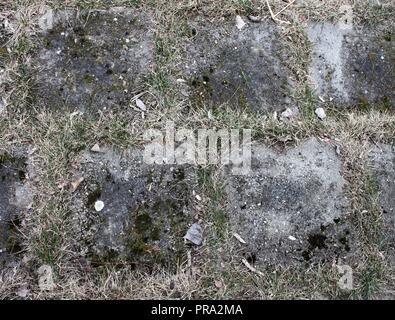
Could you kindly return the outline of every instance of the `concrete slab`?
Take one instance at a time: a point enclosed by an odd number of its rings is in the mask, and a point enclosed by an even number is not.
[[[107,10],[85,10],[80,12],[68,11],[47,13],[43,22],[42,45],[35,59],[38,104],[55,110],[73,109],[91,113],[106,108],[127,107],[130,103],[130,99],[141,90],[141,82],[144,74],[149,72],[151,67],[154,47],[151,18],[146,12],[122,8],[114,8]]]
[[[85,152],[81,157],[81,170],[76,174],[85,178],[76,194],[73,212],[75,217],[76,236],[80,252],[87,256],[92,264],[119,263],[129,263],[137,266],[150,268],[157,264],[174,265],[185,249],[183,237],[188,229],[188,224],[193,222],[193,192],[197,186],[194,171],[188,166],[148,165],[142,161],[142,151],[137,149],[123,152],[118,152],[111,149],[106,149],[102,153]],[[103,209],[98,212],[95,207],[98,201],[102,201]]]
[[[252,173],[248,176],[234,176],[229,178],[228,183],[229,209],[234,230],[241,235],[248,244],[248,254],[252,256],[257,263],[291,265],[302,263],[314,263],[335,258],[341,258],[345,260],[352,251],[352,237],[346,215],[348,202],[343,193],[344,181],[341,175],[341,160],[336,156],[335,148],[331,145],[313,138],[283,153],[278,153],[266,146],[258,145],[253,148]]]

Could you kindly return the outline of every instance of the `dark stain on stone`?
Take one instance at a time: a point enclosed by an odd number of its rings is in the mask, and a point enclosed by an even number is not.
[[[208,105],[218,108],[223,102],[240,109],[250,108],[255,111],[264,112],[279,110],[292,103],[291,85],[289,81],[288,71],[284,62],[285,58],[283,48],[274,40],[277,30],[271,25],[254,25],[242,33],[217,26],[209,30],[202,28],[191,43],[192,48],[187,48],[187,56],[189,61],[196,61],[196,66],[191,68],[197,71],[190,77],[189,82],[192,93],[192,101],[198,105]],[[212,45],[215,38],[217,43]],[[220,38],[217,33],[222,34]]]
[[[135,91],[141,90],[143,76],[149,69],[152,58],[152,35],[150,29],[150,20],[147,14],[128,10],[116,13],[109,11],[84,10],[77,16],[71,17],[67,23],[60,23],[47,33],[42,40],[44,45],[35,59],[37,64],[43,70],[35,77],[38,85],[38,103],[52,109],[67,108],[93,112],[104,107],[109,108],[126,107]]]
[[[21,244],[21,234],[19,233],[19,229],[21,222],[19,216],[21,208],[16,205],[15,192],[16,184],[23,183],[26,175],[26,159],[22,158],[14,157],[8,154],[0,154],[0,249],[3,249],[0,253],[0,269],[14,260],[16,254],[22,251]]]
[[[132,177],[125,180],[118,178],[101,169],[96,169],[86,176],[86,189],[78,196],[83,198],[86,207],[77,208],[76,216],[83,219],[78,228],[81,232],[79,242],[82,247],[87,246],[92,265],[99,266],[109,263],[114,264],[129,264],[134,267],[150,269],[159,264],[174,267],[184,253],[183,237],[188,227],[190,220],[192,190],[196,187],[192,177],[192,169],[186,166],[156,166],[147,166],[135,163],[133,165],[135,172]],[[92,205],[99,197],[104,203],[104,209],[96,213]],[[93,234],[87,238],[83,234]],[[113,250],[113,254],[108,254]]]
[[[324,234],[316,233],[308,236],[308,242],[311,250],[315,249],[316,248],[321,249],[325,249],[326,248],[326,244],[325,242],[327,238]]]
[[[376,105],[383,110],[393,110],[395,103],[394,85],[395,81],[395,53],[392,29],[386,29],[381,32],[378,31],[371,34],[369,32],[349,37],[349,41],[344,44],[348,56],[348,60],[345,66],[345,71],[347,75],[346,79],[349,89],[351,102],[363,109],[368,109],[372,105]]]

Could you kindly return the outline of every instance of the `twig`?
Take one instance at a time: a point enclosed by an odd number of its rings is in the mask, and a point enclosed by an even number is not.
[[[297,0],[293,0],[289,3],[282,9],[273,16],[276,17],[281,13],[284,11],[296,1]]]
[[[192,262],[192,258],[191,251],[188,251],[187,253],[187,257],[188,265],[187,263],[188,269],[188,273],[191,278],[193,275]]]
[[[261,276],[264,276],[264,274],[260,271],[253,267],[247,260],[243,258],[242,261],[243,264],[252,272],[257,274]]]
[[[284,21],[277,18],[276,17],[277,13],[276,15],[274,14],[268,1],[269,0],[266,0],[266,3],[268,8],[271,15],[271,18],[275,21],[282,23],[290,24],[290,22],[288,21]]]

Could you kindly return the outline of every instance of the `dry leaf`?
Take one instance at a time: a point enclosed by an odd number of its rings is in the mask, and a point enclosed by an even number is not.
[[[240,30],[242,30],[245,26],[246,24],[241,17],[242,16],[237,15],[236,18],[236,27]]]
[[[317,108],[315,111],[316,116],[321,120],[324,120],[326,118],[326,114],[323,108],[319,107],[321,108]]]
[[[72,193],[74,193],[82,182],[84,181],[84,177],[80,177],[80,178],[72,182],[71,182],[69,190]]]
[[[91,149],[91,151],[96,152],[100,152],[101,151],[100,147],[98,143],[96,143]]]
[[[219,280],[214,280],[214,283],[215,287],[219,289],[222,288],[222,282]]]
[[[199,223],[194,223],[188,230],[184,238],[185,239],[191,242],[196,245],[201,245],[203,241],[203,230]]]
[[[246,244],[246,241],[237,233],[233,233],[233,235],[237,240],[243,244]]]
[[[258,274],[258,275],[263,276],[265,275],[263,273],[259,271],[250,264],[247,260],[243,258],[242,261],[243,264],[251,271]]]
[[[136,104],[138,108],[142,111],[146,111],[147,110],[145,105],[143,101],[138,98],[136,100]]]

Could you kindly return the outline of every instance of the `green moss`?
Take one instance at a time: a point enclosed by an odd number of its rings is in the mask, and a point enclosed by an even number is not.
[[[7,162],[13,161],[12,160],[13,158],[7,153],[4,153],[0,154],[0,165],[2,165],[6,163]]]
[[[146,262],[152,262],[162,264],[166,262],[164,258],[166,255],[163,250],[156,245],[156,242],[160,240],[161,236],[162,220],[159,216],[154,219],[146,210],[138,209],[129,214],[128,226],[126,229],[125,238],[126,248],[125,257],[130,261],[137,263],[143,259]]]
[[[373,110],[377,110],[382,112],[389,111],[393,111],[393,104],[392,106],[391,100],[388,96],[384,96],[380,99],[378,101],[372,102],[367,99],[367,97],[362,94],[358,96],[356,104],[357,109],[363,111]]]
[[[208,99],[213,95],[214,89],[207,74],[205,74],[200,78],[201,77],[193,78],[189,79],[188,82],[189,86],[193,88],[193,90],[191,98],[192,103],[200,107],[206,104]]]
[[[92,75],[88,73],[85,73],[83,77],[83,81],[87,83],[92,83],[95,79],[96,78]]]
[[[138,212],[134,220],[134,227],[138,234],[141,235],[146,233],[146,232],[152,228],[152,220],[148,213],[144,212]]]
[[[392,40],[393,34],[392,30],[388,30],[388,29],[384,31],[383,34],[383,39],[386,41],[391,42]]]
[[[145,176],[147,184],[151,184],[153,181],[153,170],[147,170],[145,174]]]

